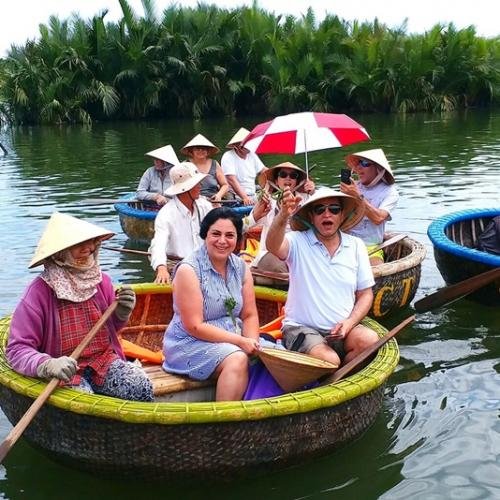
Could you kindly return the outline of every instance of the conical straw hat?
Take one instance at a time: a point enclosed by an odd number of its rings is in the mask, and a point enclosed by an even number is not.
[[[166,146],[153,150],[149,152],[145,153],[145,155],[161,160],[170,164],[175,165],[179,163],[176,153],[171,145],[166,145]]]
[[[307,355],[287,350],[263,348],[257,352],[257,354],[276,381],[285,392],[292,392],[326,374],[333,372],[338,366],[326,361]]]
[[[292,163],[287,161],[274,166],[262,171],[258,176],[257,181],[261,188],[264,188],[268,180],[272,181],[275,176],[276,171],[282,168],[286,168],[298,171],[300,176],[297,183],[299,183],[306,178],[306,174],[301,168],[296,165]]]
[[[243,127],[241,127],[234,135],[227,144],[226,148],[227,147],[230,148],[240,143],[247,137],[250,132],[250,131]]]
[[[42,264],[45,259],[58,252],[88,240],[100,237],[105,240],[116,234],[112,232],[90,223],[62,213],[54,212],[51,216],[40,239],[34,255],[28,268],[32,268]]]
[[[180,151],[180,152],[186,156],[192,156],[190,149],[195,146],[197,146],[209,148],[209,152],[208,155],[210,156],[214,155],[219,152],[219,148],[216,146],[201,134],[197,134],[194,138],[189,141]]]
[[[305,221],[309,222],[309,210],[319,200],[333,197],[338,198],[342,198],[343,212],[345,219],[339,227],[340,230],[346,232],[360,222],[364,215],[365,211],[362,201],[351,196],[331,188],[323,187],[315,192],[305,203],[301,205],[297,211],[291,219],[290,224],[291,229],[295,230],[304,231],[308,229],[308,225],[303,222]]]
[[[346,163],[351,169],[358,164],[360,159],[366,159],[371,161],[383,168],[386,172],[384,176],[385,179],[388,184],[394,184],[395,180],[394,175],[387,159],[382,149],[373,149],[355,153],[348,155],[345,159]]]

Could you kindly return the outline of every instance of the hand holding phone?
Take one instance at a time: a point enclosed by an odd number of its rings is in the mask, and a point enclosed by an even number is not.
[[[341,168],[341,172],[340,176],[341,182],[347,184],[351,184],[351,170],[346,168]]]

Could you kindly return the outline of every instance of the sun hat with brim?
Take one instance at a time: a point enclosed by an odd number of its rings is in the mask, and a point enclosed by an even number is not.
[[[250,132],[250,131],[243,127],[237,131],[227,144],[226,146],[227,148],[231,148],[241,143],[247,137]]]
[[[170,164],[175,165],[180,163],[174,150],[171,145],[166,145],[166,146],[153,150],[149,152],[145,153],[145,155],[161,160]]]
[[[207,175],[207,174],[200,173],[194,164],[190,162],[182,162],[172,167],[169,172],[170,179],[172,184],[165,190],[165,194],[169,196],[177,195],[188,191],[202,181]]]
[[[333,372],[338,366],[323,360],[308,355],[287,350],[267,348],[263,348],[256,353],[281,388],[286,392],[291,392],[296,390],[326,374]]]
[[[374,149],[351,154],[346,157],[345,160],[347,164],[351,169],[357,165],[360,159],[366,159],[375,163],[386,171],[384,176],[384,180],[389,184],[394,184],[395,180],[394,175],[387,159],[382,149]]]
[[[180,151],[183,154],[187,156],[192,156],[191,152],[191,148],[197,146],[201,147],[205,147],[209,149],[208,155],[211,156],[219,152],[219,148],[216,146],[201,134],[197,134],[194,138],[189,141]]]
[[[257,181],[261,188],[264,188],[267,182],[270,181],[275,182],[275,176],[276,172],[283,168],[291,169],[299,172],[301,176],[298,180],[299,183],[306,178],[306,173],[299,167],[290,162],[284,162],[269,168],[261,172],[258,177]]]
[[[115,235],[115,233],[90,223],[62,213],[54,212],[51,216],[40,239],[33,257],[29,265],[29,269],[42,264],[45,259],[61,251],[83,242],[96,238],[108,239]]]
[[[345,219],[339,227],[340,231],[347,231],[359,223],[365,214],[364,206],[361,199],[357,199],[351,196],[331,188],[324,187],[319,189],[302,205],[298,209],[291,219],[290,224],[291,229],[300,231],[304,231],[310,228],[310,221],[308,213],[314,204],[320,200],[333,197],[342,199],[343,209],[343,216]]]

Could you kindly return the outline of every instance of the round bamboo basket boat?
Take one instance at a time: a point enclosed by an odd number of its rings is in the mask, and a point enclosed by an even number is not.
[[[407,237],[385,249],[385,263],[372,267],[375,283],[373,288],[374,300],[368,315],[376,319],[383,318],[408,306],[414,298],[420,282],[421,272],[421,266],[426,254],[425,247],[419,242],[407,236]],[[288,288],[287,274],[282,274],[285,279],[275,279],[271,277],[272,272],[267,276],[254,274],[254,284],[285,290]],[[385,240],[395,237],[396,233],[385,233]]]
[[[500,215],[500,208],[492,208],[490,209],[469,209],[452,213],[441,217],[432,222],[428,229],[428,235],[433,245],[435,260],[440,273],[447,285],[451,285],[487,271],[500,267],[500,256],[478,250],[477,246],[479,237],[493,217]],[[500,278],[468,296],[471,299],[486,305],[500,305]]]
[[[87,394],[66,388],[57,388],[22,435],[24,439],[54,460],[103,476],[131,477],[146,479],[231,478],[259,471],[277,469],[302,462],[309,457],[327,453],[359,436],[374,422],[383,403],[384,384],[397,365],[399,358],[397,343],[392,339],[381,348],[371,362],[357,373],[337,383],[275,397],[250,401],[218,402],[163,402],[143,403],[126,401],[104,396]],[[137,296],[137,303],[128,326],[122,330],[124,336],[154,350],[160,345],[164,329],[172,314],[171,288],[167,286],[145,284],[134,286]],[[0,405],[13,426],[47,385],[40,380],[22,376],[10,369],[4,353],[10,318],[2,318],[0,322]],[[285,292],[256,287],[256,297],[262,323],[278,316],[286,296]],[[365,323],[382,335],[386,330],[373,320],[367,319]]]
[[[127,196],[132,200],[129,202],[121,202],[114,205],[116,212],[118,212],[120,224],[123,231],[129,239],[136,243],[144,245],[149,245],[154,235],[154,222],[160,207],[155,204],[147,203],[133,200],[134,195],[132,194]],[[242,216],[247,215],[250,211],[252,207],[243,206],[232,208]]]

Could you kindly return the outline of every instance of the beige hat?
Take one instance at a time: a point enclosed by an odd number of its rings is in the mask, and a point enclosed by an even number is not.
[[[346,157],[345,160],[347,164],[351,169],[358,164],[360,159],[366,159],[371,161],[375,163],[379,166],[383,168],[386,172],[384,176],[384,180],[389,184],[394,184],[395,180],[394,175],[387,159],[382,149],[374,149],[351,154]]]
[[[166,146],[153,150],[145,154],[145,155],[161,160],[170,164],[175,165],[179,163],[176,153],[171,145],[166,145]]]
[[[338,366],[328,362],[308,355],[287,350],[266,348],[257,351],[257,354],[276,381],[284,391],[289,392],[296,390],[326,374],[332,373]]]
[[[250,132],[250,131],[245,128],[242,127],[237,131],[227,144],[226,148],[231,148],[241,143],[247,137]]]
[[[298,182],[300,182],[306,178],[306,174],[301,168],[290,162],[284,162],[269,168],[265,170],[260,173],[257,180],[259,184],[263,189],[268,181],[274,181],[276,175],[278,170],[282,168],[286,168],[298,171],[300,175]]]
[[[364,215],[364,206],[361,199],[357,199],[351,196],[331,188],[323,187],[317,190],[303,205],[301,205],[290,221],[290,225],[293,230],[305,231],[309,228],[303,221],[309,222],[308,214],[310,207],[318,201],[322,199],[334,197],[338,198],[342,198],[343,210],[345,218],[344,222],[340,225],[339,229],[343,231],[347,231],[359,223]]]
[[[207,174],[200,173],[194,164],[190,162],[182,162],[170,168],[169,174],[172,184],[165,190],[165,194],[171,196],[180,194],[188,191],[202,181],[207,175]]]
[[[32,268],[42,264],[45,259],[61,251],[88,240],[101,237],[104,241],[116,234],[112,232],[90,223],[62,213],[54,212],[51,216],[39,241],[34,255],[28,267]]]
[[[180,151],[183,154],[190,157],[192,156],[191,152],[191,148],[195,146],[205,147],[209,149],[208,155],[212,156],[219,152],[219,148],[216,146],[201,134],[197,134],[194,138],[189,141]]]

